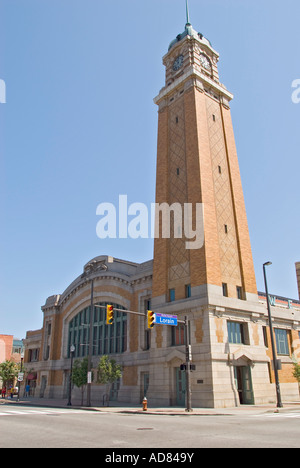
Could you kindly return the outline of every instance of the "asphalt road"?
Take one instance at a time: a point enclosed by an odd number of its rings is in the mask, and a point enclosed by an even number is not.
[[[184,449],[205,448],[300,448],[300,412],[282,413],[278,414],[272,413],[256,415],[208,415],[180,416],[139,414],[124,414],[74,409],[37,408],[22,406],[15,408],[3,404],[0,408],[0,448],[96,448],[115,449],[114,453],[118,454],[118,449],[141,448],[161,448],[174,449],[184,453]]]

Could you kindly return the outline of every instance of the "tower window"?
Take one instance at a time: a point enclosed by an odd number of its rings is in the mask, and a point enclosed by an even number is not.
[[[216,116],[215,115],[212,116],[213,118],[214,123],[216,120]]]
[[[180,173],[180,169],[178,168],[177,168],[177,175],[178,177]]]
[[[228,227],[226,223],[224,226],[225,233],[228,234]]]
[[[222,283],[222,286],[223,296],[228,297],[228,290],[227,285],[226,283]]]
[[[223,173],[222,172],[222,169],[220,165],[219,164],[218,169],[219,174]]]
[[[237,292],[237,298],[239,299],[243,299],[243,293],[242,288],[241,286],[237,286],[236,288]]]
[[[186,298],[192,297],[191,296],[191,284],[187,284],[185,287]]]
[[[179,120],[178,116],[176,116],[176,124],[178,124]]]
[[[175,301],[175,289],[170,289],[169,292],[169,301],[171,302]]]

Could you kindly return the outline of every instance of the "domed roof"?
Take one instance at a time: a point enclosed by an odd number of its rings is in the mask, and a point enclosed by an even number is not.
[[[203,34],[199,33],[194,29],[190,23],[185,24],[185,31],[181,34],[180,34],[171,42],[169,46],[168,51],[170,51],[172,47],[182,40],[187,36],[193,37],[199,40],[200,40],[210,46],[212,46],[211,45],[210,41],[203,36]]]

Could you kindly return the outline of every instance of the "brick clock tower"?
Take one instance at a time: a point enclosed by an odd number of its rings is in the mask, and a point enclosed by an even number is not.
[[[184,213],[184,204],[189,203],[193,208],[193,223],[196,219],[195,208],[197,203],[201,203],[203,208],[204,245],[200,248],[186,248],[186,239],[172,237],[163,239],[161,235],[155,239],[154,253],[153,298],[159,298],[158,303],[184,299],[188,295],[225,296],[242,299],[246,299],[257,292],[245,207],[229,104],[233,96],[220,81],[217,66],[219,55],[213,48],[210,42],[194,29],[188,21],[184,31],[170,44],[168,52],[163,59],[166,70],[166,84],[154,101],[159,108],[156,195],[156,203],[181,204]]]
[[[166,69],[166,83],[154,101],[158,107],[158,136],[156,190],[156,216],[159,226],[154,242],[154,251],[152,297],[152,307],[157,313],[177,315],[181,319],[187,315],[190,325],[189,332],[192,349],[192,360],[196,367],[192,377],[192,393],[195,406],[234,406],[238,400],[237,391],[233,390],[232,382],[238,380],[245,403],[253,403],[252,378],[254,383],[261,382],[252,372],[253,358],[249,346],[231,348],[228,327],[239,331],[238,341],[250,343],[255,339],[259,344],[263,338],[257,335],[257,326],[243,326],[244,321],[258,320],[260,316],[256,282],[245,207],[229,103],[234,97],[219,80],[218,65],[219,55],[205,37],[194,29],[188,19],[184,32],[171,42],[167,54],[162,58]],[[185,397],[185,375],[180,366],[186,361],[183,332],[179,327],[156,326],[151,332],[150,373],[149,395],[153,403],[182,405]],[[187,240],[194,240],[187,234],[184,223],[186,206],[191,206],[192,230],[197,233],[197,206],[202,206],[202,238],[200,244],[187,246]],[[164,223],[162,206],[168,207],[171,221],[170,236],[162,235]],[[171,226],[175,224],[175,206],[180,206],[183,228],[180,232]],[[257,357],[260,363],[264,362],[264,380],[267,373],[265,348],[262,348],[262,355]]]

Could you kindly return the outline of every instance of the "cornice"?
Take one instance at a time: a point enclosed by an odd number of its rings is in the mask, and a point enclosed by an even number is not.
[[[194,79],[198,81],[200,86],[204,89],[204,86],[217,92],[220,97],[224,97],[228,102],[232,100],[234,96],[225,88],[222,84],[218,83],[211,78],[205,74],[199,71],[196,66],[192,65],[191,64],[185,72],[170,85],[166,87],[162,88],[159,94],[154,99],[154,103],[158,105],[164,100],[169,97],[181,87],[189,80]]]

